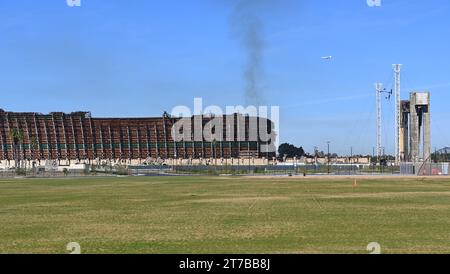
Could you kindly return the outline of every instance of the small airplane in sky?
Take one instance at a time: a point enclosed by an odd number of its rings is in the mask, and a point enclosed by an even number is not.
[[[332,60],[333,58],[333,56],[324,56],[326,57],[321,57],[322,60]]]

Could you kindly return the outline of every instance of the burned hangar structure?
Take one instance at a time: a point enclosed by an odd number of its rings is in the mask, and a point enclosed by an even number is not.
[[[233,158],[264,158],[268,159],[275,156],[275,152],[270,152],[262,147],[275,146],[269,141],[261,141],[259,129],[257,133],[258,139],[254,140],[250,138],[253,129],[248,124],[251,117],[235,113],[233,124],[226,123],[227,116],[223,116],[223,133],[224,137],[222,141],[208,141],[204,139],[192,141],[175,141],[171,133],[173,127],[181,118],[173,117],[166,113],[162,117],[148,118],[93,118],[90,112],[75,112],[71,113],[55,112],[44,114],[32,112],[8,112],[0,109],[0,160],[69,160],[85,161],[106,160],[118,161],[123,160],[135,160],[151,158],[170,159]],[[259,124],[266,124],[268,133],[274,130],[274,123],[266,118],[255,117]],[[200,120],[202,132],[212,117],[207,116],[195,117],[191,120]],[[245,126],[239,135],[239,121],[245,121]],[[231,139],[225,137],[229,135],[232,130]]]

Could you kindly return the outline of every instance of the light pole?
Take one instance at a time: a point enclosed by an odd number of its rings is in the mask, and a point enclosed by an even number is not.
[[[328,170],[328,174],[330,174],[330,141],[328,141],[327,144],[327,156]]]
[[[351,169],[352,174],[354,170],[353,159],[353,147],[351,147],[350,159]]]

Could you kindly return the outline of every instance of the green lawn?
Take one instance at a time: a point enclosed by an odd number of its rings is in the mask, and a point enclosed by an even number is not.
[[[20,179],[0,180],[0,253],[68,253],[65,246],[70,242],[79,242],[83,253],[367,253],[366,248],[371,241],[380,243],[383,253],[450,253],[450,179],[360,179],[357,188],[353,187],[353,179],[316,179],[290,178],[268,179],[217,177],[134,177],[128,178],[37,179]]]

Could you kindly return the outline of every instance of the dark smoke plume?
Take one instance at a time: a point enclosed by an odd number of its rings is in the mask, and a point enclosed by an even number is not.
[[[239,40],[244,50],[245,50],[247,59],[244,71],[244,78],[246,83],[245,92],[245,98],[246,104],[260,105],[264,101],[261,88],[264,69],[264,64],[263,64],[266,45],[263,20],[260,13],[260,8],[263,3],[268,1],[260,0],[237,0],[231,1],[233,5],[232,27],[234,36]]]

